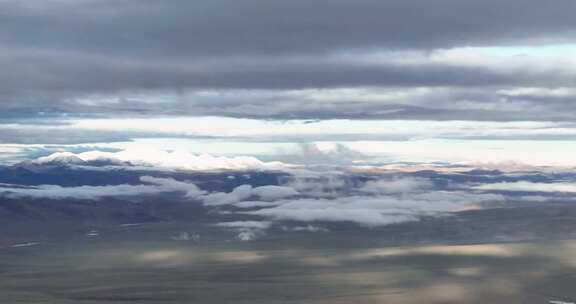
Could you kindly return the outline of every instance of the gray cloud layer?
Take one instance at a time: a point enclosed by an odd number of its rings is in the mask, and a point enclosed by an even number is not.
[[[161,114],[215,115],[274,118],[319,118],[348,117],[352,118],[463,119],[507,120],[524,119],[572,119],[567,110],[573,97],[566,97],[546,108],[543,115],[529,113],[521,117],[513,112],[490,110],[458,106],[465,94],[474,102],[494,104],[500,98],[491,92],[501,87],[570,87],[573,83],[576,72],[553,68],[541,69],[523,65],[501,69],[482,64],[474,65],[430,61],[407,65],[390,59],[375,63],[355,60],[374,50],[427,52],[465,46],[572,43],[576,41],[575,2],[560,0],[544,5],[539,1],[498,0],[478,1],[444,0],[427,1],[407,0],[361,0],[357,1],[325,0],[272,2],[259,0],[161,1],[145,0],[32,0],[28,1],[0,0],[0,68],[0,109],[5,116],[30,115],[37,112],[70,112],[80,114],[118,115]],[[440,87],[455,91],[455,96],[443,94],[428,96],[432,101],[448,97],[448,106],[425,105],[416,99],[407,105],[398,100],[363,103],[351,97],[348,103],[318,103],[292,96],[286,97],[256,93],[257,97],[240,95],[233,101],[217,98],[199,100],[186,92],[200,90],[270,90],[275,91],[346,87],[391,87],[395,88]],[[545,104],[550,97],[529,96],[521,98],[521,102]],[[172,97],[159,103],[166,92]],[[262,114],[261,105],[270,108]]]
[[[576,23],[571,12],[576,10],[574,1],[554,1],[545,6],[539,1],[494,0],[480,1],[442,0],[427,1],[413,0],[361,0],[357,1],[329,0],[297,0],[286,2],[274,2],[259,0],[226,0],[196,1],[176,0],[168,2],[149,0],[86,0],[74,1],[34,0],[25,2],[8,0],[0,3],[3,14],[1,38],[14,45],[51,50],[65,49],[97,54],[132,57],[138,56],[156,59],[160,57],[211,57],[215,54],[222,55],[325,52],[340,49],[372,47],[403,48],[441,48],[464,45],[477,45],[574,40]]]

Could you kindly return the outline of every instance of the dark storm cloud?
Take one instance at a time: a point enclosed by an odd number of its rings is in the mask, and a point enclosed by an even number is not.
[[[7,124],[0,120],[0,145],[5,144],[35,144],[68,145],[94,143],[130,142],[135,138],[157,138],[161,137],[180,138],[199,140],[221,139],[220,137],[184,134],[180,132],[166,133],[167,132],[145,131],[109,130],[87,129],[77,129],[70,125],[64,120],[41,121],[37,124],[32,120],[24,120],[24,123]]]
[[[556,1],[543,4],[539,1],[498,0],[478,1],[446,0],[423,1],[419,0],[314,0],[274,1],[254,0],[166,1],[144,0],[0,0],[0,112],[24,116],[35,115],[39,112],[54,113],[72,112],[76,115],[154,115],[158,114],[215,115],[274,118],[330,118],[339,117],[370,118],[451,119],[464,109],[439,108],[428,105],[409,105],[393,116],[387,111],[399,108],[394,102],[369,106],[350,99],[351,106],[323,105],[292,108],[298,101],[258,97],[256,102],[246,101],[239,110],[239,101],[230,104],[213,98],[209,106],[195,99],[172,101],[167,105],[126,97],[133,92],[156,94],[160,91],[255,89],[282,91],[310,88],[377,87],[428,87],[483,88],[489,91],[497,87],[536,86],[571,86],[574,81],[574,72],[516,67],[502,70],[489,66],[427,62],[406,65],[391,61],[377,63],[348,60],[375,49],[392,51],[413,50],[427,52],[435,49],[468,46],[556,43],[576,41],[576,18],[572,18],[576,7],[575,1]],[[113,96],[117,101],[110,103],[78,102],[93,94]],[[488,111],[487,119],[508,119],[509,115],[495,117]],[[263,104],[271,110],[264,115],[257,108]],[[334,55],[341,53],[349,54],[346,60]],[[490,100],[485,96],[478,96],[478,101]],[[350,109],[358,105],[369,110]]]
[[[184,0],[161,1],[149,0],[59,0],[1,1],[0,6],[2,13],[1,39],[14,45],[52,49],[71,49],[100,54],[161,57],[183,56],[181,57],[248,54],[304,53],[366,47],[411,48],[431,48],[470,45],[501,44],[521,42],[538,42],[552,40],[574,40],[576,21],[573,17],[576,5],[573,1],[560,0],[544,3],[534,0],[489,0],[483,1],[437,0],[426,1],[416,0],[295,0],[291,1],[235,0],[190,1]]]
[[[236,60],[223,63],[188,62],[184,61],[150,62],[145,60],[127,63],[120,59],[70,54],[27,54],[28,57],[3,59],[0,52],[0,61],[4,67],[13,72],[0,75],[0,88],[8,94],[22,94],[24,98],[29,93],[53,94],[57,97],[62,98],[69,94],[108,92],[119,92],[123,90],[179,88],[214,89],[293,89],[371,86],[453,86],[457,87],[478,86],[499,86],[570,85],[573,81],[571,71],[533,71],[526,67],[503,72],[490,67],[476,67],[427,63],[416,65],[405,65],[392,62],[372,63],[350,62],[313,57],[299,58],[267,58],[245,62]],[[34,56],[43,63],[31,62]],[[39,70],[37,64],[43,64]]]
[[[184,112],[199,115],[222,115],[239,118],[272,119],[310,119],[314,120],[333,119],[446,120],[515,121],[531,120],[536,121],[574,121],[576,117],[576,108],[572,101],[576,99],[576,94],[569,94],[560,97],[533,93],[522,96],[511,96],[504,91],[489,87],[479,88],[460,88],[448,87],[420,88],[394,87],[382,89],[370,88],[354,90],[350,93],[339,89],[291,91],[259,90],[254,91],[234,90],[229,92],[211,91],[200,93],[183,93],[179,95],[168,95],[171,103],[148,103],[138,102],[139,96],[134,96],[128,103],[134,106],[147,107],[147,112],[165,115],[179,115]],[[111,112],[116,112],[115,105],[108,105]]]

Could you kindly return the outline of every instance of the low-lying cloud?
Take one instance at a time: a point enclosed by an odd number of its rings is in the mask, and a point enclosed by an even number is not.
[[[417,195],[400,198],[385,196],[372,197],[358,196],[351,196],[334,199],[307,199],[287,200],[277,204],[277,206],[253,211],[245,211],[244,214],[257,215],[276,220],[287,221],[316,222],[350,222],[365,226],[373,227],[418,220],[423,216],[438,216],[465,209],[479,203],[502,200],[503,197],[496,195],[479,195],[445,192],[435,194]]]
[[[206,193],[193,184],[175,180],[171,178],[160,178],[149,176],[142,176],[141,181],[146,184],[134,185],[125,184],[117,185],[95,186],[63,187],[58,185],[42,185],[24,188],[16,187],[4,187],[0,188],[0,194],[12,198],[19,198],[23,197],[36,198],[59,199],[72,199],[97,200],[108,197],[121,197],[136,196],[157,195],[165,193],[179,193],[188,198],[196,198]]]
[[[376,194],[402,194],[430,189],[434,186],[433,185],[430,180],[426,179],[418,178],[398,178],[390,180],[383,180],[369,181],[364,184],[359,190],[364,192]]]
[[[251,185],[242,185],[235,188],[230,193],[218,192],[212,193],[203,197],[202,200],[206,205],[214,206],[223,205],[229,205],[236,204],[253,197],[259,199],[264,200],[263,205],[267,202],[294,196],[299,195],[298,191],[290,187],[273,185],[269,185],[256,187],[252,187]]]
[[[538,183],[526,181],[519,181],[517,182],[505,182],[501,183],[487,184],[479,185],[474,187],[475,189],[484,190],[510,191],[531,192],[548,192],[571,193],[576,193],[576,183],[568,182],[546,183]]]
[[[576,193],[576,186],[570,182],[553,182],[549,183],[524,181],[489,183],[472,186],[466,181],[461,187],[437,188],[432,178],[412,177],[403,172],[402,177],[389,173],[377,177],[370,175],[372,179],[359,182],[367,176],[354,176],[343,172],[326,174],[322,171],[296,171],[295,175],[284,179],[284,183],[259,186],[244,184],[235,187],[229,191],[207,191],[194,182],[163,177],[145,176],[140,177],[141,184],[130,184],[66,187],[55,185],[22,186],[7,184],[0,185],[0,195],[10,198],[25,198],[97,200],[111,197],[128,198],[170,194],[179,196],[182,202],[203,206],[213,214],[237,220],[231,222],[223,221],[215,226],[222,228],[237,231],[240,239],[253,239],[271,227],[294,226],[286,223],[300,222],[308,224],[332,222],[345,222],[367,227],[374,227],[419,220],[424,217],[439,217],[453,214],[459,211],[497,206],[514,201],[528,203],[539,203],[547,200],[542,196],[509,196],[506,191],[562,193]],[[499,178],[519,178],[518,174],[511,176],[493,175]],[[466,173],[457,173],[452,177],[456,180]],[[483,181],[485,176],[468,175]],[[504,191],[500,195],[484,191]]]

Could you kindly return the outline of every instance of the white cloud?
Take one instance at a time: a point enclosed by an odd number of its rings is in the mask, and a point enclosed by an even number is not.
[[[242,185],[233,189],[230,193],[218,192],[213,193],[203,196],[202,199],[205,205],[213,206],[222,205],[228,205],[236,203],[241,201],[247,199],[252,196],[253,189],[251,185]]]
[[[70,120],[71,126],[51,127],[64,129],[71,128],[82,130],[116,131],[121,130],[125,132],[154,132],[163,134],[167,137],[182,136],[212,136],[232,138],[278,138],[295,136],[310,137],[326,135],[398,135],[421,137],[435,137],[448,134],[497,134],[503,131],[524,134],[534,131],[540,132],[557,131],[554,127],[562,127],[561,123],[529,121],[501,122],[474,121],[394,120],[368,120],[334,119],[311,122],[304,120],[293,120],[286,122],[282,122],[251,119],[241,119],[221,117],[196,117],[192,120],[188,117],[170,117],[172,118],[106,119],[78,119]],[[342,102],[366,96],[375,96],[370,102],[382,100],[383,96],[377,94],[383,91],[393,95],[407,92],[403,90],[395,91],[388,89],[358,89],[349,91],[335,90],[322,90],[298,91],[307,94],[328,94],[342,98]],[[305,144],[288,152],[310,155],[319,154],[329,154],[352,155],[366,152],[346,145],[339,148],[333,144],[327,145],[313,145]],[[447,90],[443,88],[414,89],[421,94],[437,90]],[[37,126],[13,125],[14,128],[41,128]]]
[[[160,178],[149,176],[143,176],[139,179],[143,182],[159,186],[159,187],[165,191],[184,192],[186,197],[194,199],[199,197],[207,193],[196,186],[196,185],[190,182],[186,182],[178,181],[174,179],[170,178]]]
[[[161,178],[150,176],[142,176],[139,180],[145,184],[137,185],[124,184],[118,185],[94,186],[64,187],[57,185],[41,185],[33,187],[19,187],[6,184],[0,186],[0,194],[10,197],[26,197],[60,199],[70,198],[81,199],[96,200],[103,197],[149,195],[174,192],[180,193],[184,198],[201,200],[206,206],[230,205],[241,202],[253,197],[266,201],[264,202],[252,202],[253,207],[261,206],[268,203],[266,202],[296,196],[299,192],[289,187],[271,185],[256,187],[249,185],[242,185],[235,188],[229,193],[218,192],[208,193],[202,190],[192,182],[180,181],[170,178]]]
[[[248,214],[259,215],[272,218],[276,220],[289,220],[307,222],[315,222],[319,221],[334,222],[352,222],[363,225],[372,227],[417,220],[416,216],[408,214],[401,214],[387,215],[377,212],[372,209],[363,208],[353,209],[344,209],[326,206],[318,209],[312,208],[308,210],[301,208],[296,209],[278,208],[264,209],[256,211],[248,212]]]
[[[433,184],[429,180],[421,178],[399,178],[391,180],[384,180],[370,181],[366,182],[364,186],[358,190],[369,193],[378,194],[403,194],[413,192],[420,191],[432,188]]]
[[[358,196],[343,197],[335,199],[302,199],[281,201],[277,206],[253,211],[246,211],[241,213],[262,216],[276,220],[290,220],[308,222],[326,221],[331,222],[352,222],[367,226],[381,226],[390,224],[417,220],[421,216],[437,216],[449,212],[461,210],[481,202],[502,200],[503,196],[487,194],[473,194],[469,193],[437,191],[438,192],[427,192],[404,196],[400,198],[385,196],[374,197]]]
[[[223,205],[228,205],[235,204],[252,197],[257,197],[265,201],[272,201],[298,195],[298,191],[290,187],[271,185],[256,187],[255,188],[250,185],[242,185],[235,188],[229,193],[218,192],[212,193],[202,197],[202,199],[206,205],[212,206]]]
[[[540,192],[557,192],[572,193],[576,192],[576,183],[536,183],[525,181],[520,181],[518,182],[509,182],[490,184],[486,184],[475,186],[474,189],[485,190],[513,191]]]
[[[296,149],[290,149],[286,151],[279,151],[278,156],[279,157],[291,163],[322,165],[330,164],[335,165],[340,165],[352,163],[357,160],[367,158],[364,154],[352,149],[345,145],[340,143],[331,144],[307,143],[301,143],[296,146]]]
[[[41,185],[32,189],[12,188],[0,188],[0,193],[4,194],[5,196],[14,198],[25,197],[38,198],[61,199],[72,198],[79,199],[96,200],[103,197],[120,196],[125,196],[155,194],[160,192],[158,186],[146,185],[125,185],[103,186],[90,186],[68,187],[63,187],[56,185]]]
[[[304,226],[293,226],[295,227],[283,226],[282,229],[283,231],[292,232],[328,232],[329,230],[325,228],[317,226],[311,225],[308,225]]]
[[[93,186],[64,187],[57,185],[40,185],[33,188],[4,187],[0,188],[0,193],[8,197],[18,198],[21,197],[41,198],[58,199],[66,199],[71,198],[89,200],[97,200],[105,197],[126,196],[154,195],[163,193],[178,192],[190,198],[197,198],[205,193],[192,183],[182,182],[169,178],[159,178],[148,176],[142,176],[141,181],[148,184],[135,185],[123,184],[119,185]]]
[[[574,49],[574,46],[565,50],[563,50],[549,46],[550,47],[462,47],[447,49],[440,49],[433,52],[376,52],[366,54],[360,58],[348,57],[348,60],[356,61],[360,60],[371,64],[395,63],[407,66],[443,65],[450,66],[463,66],[481,68],[486,68],[503,73],[510,73],[514,71],[521,71],[525,73],[534,73],[546,71],[554,71],[559,74],[572,75],[576,72],[576,61],[571,55]]]
[[[254,240],[258,238],[262,232],[258,233],[255,231],[242,231],[237,235],[237,239],[241,241],[250,241]]]
[[[276,200],[299,195],[299,192],[294,189],[290,187],[282,186],[269,185],[257,187],[252,190],[252,194],[266,201],[274,201]]]
[[[517,88],[502,90],[499,93],[510,96],[530,97],[534,96],[541,97],[572,97],[576,96],[576,88],[547,88],[525,87],[520,87],[522,88]]]
[[[215,226],[219,227],[235,229],[268,229],[272,224],[272,222],[264,221],[236,221],[232,222],[223,222],[215,224]]]
[[[334,160],[350,162],[365,157],[381,157],[400,161],[423,162],[443,161],[454,162],[499,162],[513,160],[532,165],[549,165],[562,166],[575,164],[571,151],[575,149],[576,143],[572,140],[576,135],[576,129],[570,124],[559,122],[516,121],[512,122],[464,121],[380,120],[349,120],[339,119],[308,122],[301,120],[285,122],[215,117],[174,117],[170,118],[124,119],[73,119],[69,121],[70,125],[42,125],[0,124],[0,131],[22,134],[21,132],[63,132],[73,130],[80,133],[99,132],[135,137],[154,134],[154,138],[136,138],[131,142],[99,143],[100,147],[124,149],[138,153],[123,153],[128,161],[143,161],[147,163],[194,170],[221,168],[276,168],[273,164],[249,160],[233,159],[232,163],[216,159],[190,159],[190,155],[198,157],[198,153],[247,155],[265,155],[297,161],[307,161],[312,164]],[[517,104],[505,100],[521,94],[539,94],[538,91],[524,89],[520,91],[501,92],[503,102],[476,102],[474,106],[482,107],[491,106],[496,108],[489,111],[498,111],[508,104]],[[442,88],[423,90],[429,94],[441,94],[436,98],[421,97],[432,102],[456,98]],[[358,88],[341,97],[346,100],[356,95],[375,95],[374,100],[379,100],[383,92],[363,92]],[[147,151],[151,148],[160,147],[180,152],[171,152],[168,157]],[[293,143],[302,141],[313,142],[304,149],[295,149]],[[331,92],[319,90],[331,96],[342,96],[342,91]],[[566,90],[548,93],[559,95],[570,93]],[[466,104],[471,107],[469,100],[459,100],[458,104]],[[310,90],[301,94],[319,94],[317,90]],[[529,108],[522,103],[519,112]],[[165,159],[181,156],[185,157],[169,161]],[[526,151],[538,151],[538,153],[526,153]],[[455,107],[454,101],[447,106]],[[217,139],[207,141],[204,137]],[[398,92],[387,92],[396,96]],[[127,154],[149,154],[147,156]],[[546,145],[541,144],[546,139]]]
[[[255,208],[270,207],[279,205],[282,202],[274,202],[256,201],[245,201],[241,202],[238,202],[233,205],[239,208]]]
[[[290,187],[307,196],[316,197],[335,197],[340,196],[348,184],[346,178],[341,172],[327,171],[294,170],[293,170],[289,170],[293,174],[285,181],[284,186]]]
[[[222,228],[232,229],[238,231],[237,239],[241,241],[251,241],[261,236],[265,235],[265,230],[271,227],[273,223],[266,221],[237,221],[233,222],[223,222],[214,225]]]

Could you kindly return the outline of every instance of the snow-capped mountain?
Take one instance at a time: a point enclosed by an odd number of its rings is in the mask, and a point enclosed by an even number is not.
[[[286,164],[279,162],[264,162],[254,157],[238,156],[234,157],[218,156],[207,154],[196,154],[185,152],[173,152],[156,150],[144,151],[137,151],[126,150],[118,152],[90,151],[81,153],[59,152],[27,162],[26,164],[38,165],[81,166],[127,166],[150,167],[161,169],[188,170],[193,171],[218,170],[278,170],[288,168]]]
[[[47,156],[38,158],[38,159],[30,161],[30,163],[40,165],[86,165],[87,161],[79,157],[75,154],[70,152],[58,152]]]

